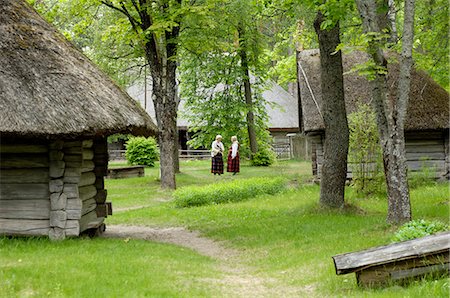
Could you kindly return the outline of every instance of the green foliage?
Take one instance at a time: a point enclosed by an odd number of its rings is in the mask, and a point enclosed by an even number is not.
[[[151,137],[147,138],[143,137],[132,137],[127,141],[126,146],[126,158],[129,163],[133,165],[144,165],[153,167],[156,161],[159,157],[159,153],[156,140]]]
[[[434,234],[440,232],[448,230],[448,225],[443,223],[439,221],[430,221],[421,219],[419,220],[414,220],[407,223],[401,226],[395,234],[392,239],[393,242],[397,242],[415,239],[418,238]]]
[[[251,160],[251,164],[254,166],[269,166],[273,164],[276,160],[276,158],[275,154],[272,149],[265,146],[266,147],[259,148],[258,152],[253,156]]]
[[[242,180],[234,180],[227,182],[213,184],[205,186],[196,186],[184,187],[176,190],[173,195],[177,207],[186,207],[199,206],[211,204],[216,204],[232,202],[236,202],[255,197],[264,194],[275,194],[285,189],[286,183],[284,179],[280,177],[276,178],[266,178],[262,177]]]
[[[435,165],[428,163],[429,159],[425,157],[420,159],[421,165],[419,171],[408,171],[408,183],[410,188],[417,188],[422,186],[433,185],[437,183],[436,179],[437,175],[436,174],[437,170]]]
[[[348,119],[349,131],[350,131],[348,160],[352,171],[352,185],[358,193],[367,195],[375,193],[379,193],[385,190],[384,183],[384,174],[382,164],[382,157],[377,128],[375,119],[375,115],[369,105],[365,104],[359,106],[356,112],[349,114]]]
[[[108,136],[107,141],[108,143],[112,143],[120,141],[126,141],[128,140],[133,136],[129,134],[116,134]]]

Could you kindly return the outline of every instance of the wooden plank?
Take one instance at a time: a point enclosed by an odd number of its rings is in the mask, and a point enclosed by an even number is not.
[[[16,182],[25,183],[45,183],[49,181],[49,172],[48,168],[34,168],[30,169],[0,169],[0,184],[7,183],[18,183]]]
[[[107,178],[116,179],[120,178],[137,177],[143,177],[144,175],[144,166],[132,166],[128,167],[122,167],[112,168],[108,169],[108,174]]]
[[[373,248],[361,251],[337,255],[333,257],[337,274],[344,274],[353,272],[363,267],[384,264],[396,260],[400,260],[433,254],[443,251],[448,251],[450,248],[450,231],[416,239]]]
[[[94,186],[99,190],[104,189],[105,187],[104,182],[104,178],[102,177],[96,177],[96,179],[94,183]]]
[[[52,161],[62,161],[64,157],[64,153],[62,151],[58,150],[50,150],[49,153],[49,160]]]
[[[0,153],[15,153],[13,154],[22,153],[29,153],[33,154],[40,153],[47,153],[48,149],[46,145],[25,144],[1,144],[0,149]]]
[[[69,236],[75,237],[79,236],[80,232],[79,220],[67,220],[65,229],[66,235],[66,236],[71,237]]]
[[[104,190],[98,190],[96,195],[95,198],[97,202],[97,203],[101,204],[99,203],[105,203],[107,196],[107,190],[103,189]]]
[[[411,144],[406,144],[405,149],[406,153],[410,153],[429,152],[442,152],[444,151],[444,147],[443,144],[436,145],[424,144],[413,145]]]
[[[423,161],[408,161],[407,159],[407,165],[409,170],[414,171],[423,170],[425,166],[425,168],[430,168],[435,167],[437,171],[442,172],[445,167],[445,161],[443,160],[435,160],[427,161],[429,160]]]
[[[93,185],[96,181],[96,177],[94,173],[92,172],[84,172],[86,173],[82,173],[81,178],[79,183],[79,187],[81,187],[89,185]]]
[[[83,159],[81,154],[73,155],[75,154],[65,154],[64,156],[64,160],[67,162],[72,162],[74,163],[82,161],[82,159]]]
[[[81,143],[79,146],[67,147],[66,148],[66,143],[63,150],[66,156],[67,155],[75,155],[82,154],[82,150]]]
[[[12,154],[0,154],[0,166],[2,169],[11,168],[47,168],[49,165],[49,160],[48,155],[32,155],[26,154],[22,155]]]
[[[76,210],[72,210],[68,209],[70,210],[66,210],[67,216],[67,220],[72,220],[70,219],[79,220],[81,217],[81,209]]]
[[[82,201],[78,198],[69,198],[71,199],[67,199],[66,210],[80,210],[81,212],[82,205]]]
[[[409,161],[414,161],[435,160],[445,160],[445,154],[442,149],[442,151],[440,152],[433,152],[413,153],[406,153],[406,159]]]
[[[89,186],[84,186],[79,188],[79,198],[83,201],[95,197],[97,193],[97,189],[92,185],[87,185]]]
[[[0,200],[0,218],[7,219],[49,219],[50,213],[50,201],[46,200]]]
[[[34,199],[46,199],[48,200],[50,196],[49,187],[48,183],[42,184],[30,184],[22,183],[12,184],[1,184],[0,191],[0,200]]]

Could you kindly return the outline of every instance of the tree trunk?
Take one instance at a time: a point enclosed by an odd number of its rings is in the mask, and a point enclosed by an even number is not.
[[[373,95],[372,103],[376,113],[377,122],[383,154],[383,159],[388,197],[388,209],[387,222],[398,224],[411,220],[411,214],[409,192],[407,177],[407,169],[405,153],[404,130],[404,121],[408,102],[410,87],[410,73],[412,62],[411,56],[412,42],[412,27],[411,13],[413,19],[413,1],[407,0],[405,4],[405,27],[399,82],[397,97],[389,96],[386,73],[377,72],[375,80],[372,81]],[[383,28],[377,21],[377,8],[375,0],[357,0],[357,6],[363,22],[364,33],[372,32],[381,33]],[[387,69],[387,61],[378,41],[372,40],[369,43],[369,51],[376,65],[383,69]]]
[[[247,114],[247,123],[248,133],[250,145],[250,149],[252,156],[258,151],[258,148],[256,136],[254,116],[253,108],[252,93],[251,89],[250,76],[248,64],[247,50],[245,40],[244,31],[243,27],[239,27],[238,30],[239,40],[240,46],[239,53],[241,61],[241,65],[244,79],[244,91],[245,99],[248,111]]]
[[[340,51],[333,54],[340,42],[339,34],[340,34],[339,23],[332,28],[323,30],[319,27],[325,19],[322,13],[318,12],[315,20],[314,25],[319,41],[321,68],[322,113],[325,126],[324,159],[321,177],[320,204],[326,206],[336,208],[344,207],[344,191],[347,174],[347,160],[349,140],[349,132],[348,128],[344,97],[343,75],[342,56]]]

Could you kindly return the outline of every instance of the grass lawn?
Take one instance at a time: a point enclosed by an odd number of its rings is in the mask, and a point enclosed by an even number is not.
[[[449,297],[449,279],[415,281],[409,287],[391,286],[383,289],[367,290],[356,287],[354,274],[336,276],[331,257],[336,254],[358,250],[389,243],[396,228],[385,224],[387,204],[384,198],[360,198],[348,188],[345,200],[352,206],[342,211],[324,210],[318,207],[319,186],[310,183],[310,163],[298,161],[286,161],[267,168],[250,167],[244,164],[238,176],[224,175],[219,177],[209,174],[209,161],[186,161],[181,164],[182,173],[177,176],[177,186],[204,185],[231,179],[284,176],[291,181],[289,190],[274,196],[265,195],[242,202],[189,208],[175,208],[170,191],[159,190],[158,168],[147,168],[145,177],[106,181],[108,200],[113,202],[114,215],[107,218],[107,224],[142,225],[152,227],[184,227],[201,232],[203,236],[220,241],[227,247],[239,252],[239,260],[226,261],[200,255],[193,251],[182,247],[139,240],[89,239],[73,239],[59,243],[53,243],[43,239],[16,239],[0,238],[0,296],[5,297],[76,297],[104,296],[123,297],[232,297],[226,283],[231,274],[242,275],[240,270],[230,270],[230,266],[243,268],[257,281],[263,281],[265,288],[270,290],[264,296],[297,297]],[[411,190],[413,218],[434,219],[449,223],[449,183],[428,185]],[[242,297],[253,296],[243,292]],[[144,207],[139,209],[128,209],[137,206]]]

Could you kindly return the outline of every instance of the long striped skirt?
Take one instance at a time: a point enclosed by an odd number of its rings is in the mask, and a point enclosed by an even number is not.
[[[235,173],[240,172],[240,163],[239,154],[238,152],[236,156],[233,160],[232,158],[231,149],[229,153],[228,152],[227,168],[227,172],[231,172]]]
[[[224,172],[224,168],[223,157],[221,153],[218,153],[216,156],[212,157],[212,160],[211,173],[218,174],[223,174]]]

